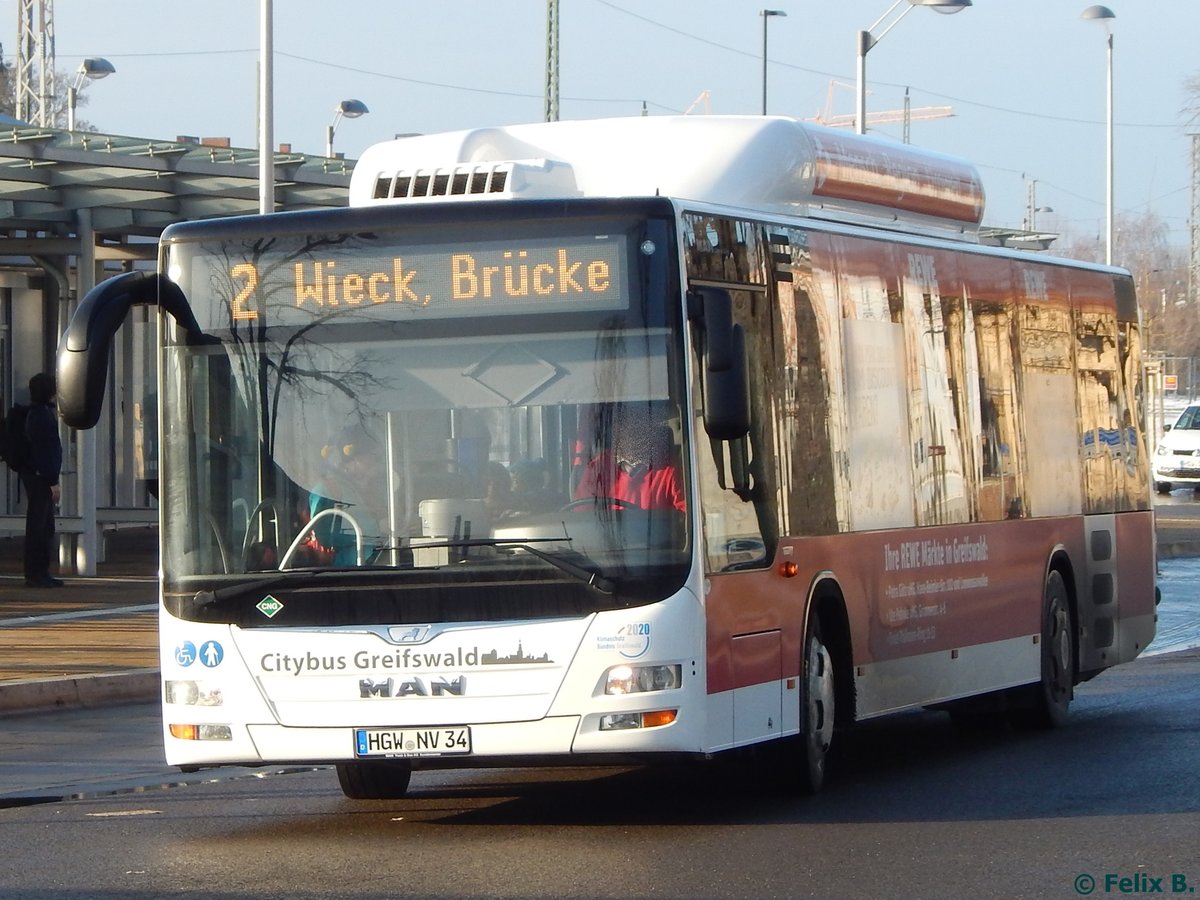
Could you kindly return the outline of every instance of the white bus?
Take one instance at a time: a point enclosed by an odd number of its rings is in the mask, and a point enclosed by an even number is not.
[[[98,419],[113,334],[132,304],[159,306],[162,723],[168,762],[183,767],[293,763],[332,764],[351,798],[400,797],[416,768],[681,760],[771,744],[781,778],[816,791],[840,730],[894,711],[931,706],[1045,726],[1063,721],[1076,684],[1143,651],[1155,633],[1154,533],[1143,415],[1138,311],[1128,271],[980,245],[983,192],[976,171],[961,161],[777,117],[668,117],[549,123],[406,138],[370,148],[354,168],[349,208],[176,224],[162,235],[159,273],[118,275],[84,297],[58,350],[59,404],[67,424],[86,429]]]

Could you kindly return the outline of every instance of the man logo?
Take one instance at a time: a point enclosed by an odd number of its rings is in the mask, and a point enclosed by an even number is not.
[[[397,627],[389,628],[389,637],[392,642],[400,644],[416,644],[424,642],[429,637],[431,629],[429,625]]]
[[[465,676],[459,676],[453,679],[439,677],[432,679],[428,685],[421,679],[415,677],[399,681],[390,678],[382,680],[359,679],[360,699],[385,698],[465,696]]]

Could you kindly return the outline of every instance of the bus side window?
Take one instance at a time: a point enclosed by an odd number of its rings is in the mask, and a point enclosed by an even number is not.
[[[791,241],[791,281],[778,281],[779,334],[777,383],[767,388],[774,401],[775,445],[779,447],[776,465],[783,505],[779,511],[781,534],[795,536],[836,534],[845,512],[839,509],[839,480],[831,431],[831,386],[827,375],[835,366],[831,345],[837,340],[829,305],[833,302],[814,273],[809,244],[815,244],[812,254],[825,253],[826,243],[796,232]]]
[[[977,518],[981,521],[996,521],[1023,517],[1026,513],[1024,498],[1025,476],[1016,417],[1017,405],[1017,365],[1013,355],[1015,325],[1011,309],[1002,302],[974,298],[972,308],[978,362],[978,401],[980,412],[980,433],[974,436],[979,456],[978,477],[976,487]]]
[[[761,292],[732,290],[733,316],[744,328],[749,369],[752,421],[749,438],[733,441],[704,440],[706,433],[701,409],[696,411],[695,433],[698,437],[696,459],[701,498],[708,567],[711,572],[768,565],[773,555],[778,526],[777,493],[772,486],[775,480],[773,463],[767,450],[771,429],[764,417],[772,414],[769,396],[776,364],[770,306]],[[750,493],[735,491],[734,468],[743,464],[749,474]],[[700,397],[700,384],[695,384],[693,396]]]

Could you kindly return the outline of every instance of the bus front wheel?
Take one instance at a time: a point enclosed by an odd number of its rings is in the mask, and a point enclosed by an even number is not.
[[[406,796],[411,776],[411,764],[404,761],[390,761],[381,761],[342,763],[335,765],[341,789],[347,798],[360,800],[397,799]]]
[[[822,788],[825,779],[827,762],[833,738],[835,713],[835,678],[832,658],[822,639],[818,621],[814,618],[805,640],[802,680],[801,713],[802,717],[800,787],[804,793],[815,794]]]

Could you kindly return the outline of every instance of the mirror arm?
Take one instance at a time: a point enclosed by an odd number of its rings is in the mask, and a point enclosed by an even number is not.
[[[189,342],[199,342],[206,339],[185,297],[178,286],[161,274],[135,271],[121,274],[105,280],[90,290],[79,303],[59,343],[56,366],[59,411],[67,426],[79,429],[90,429],[98,422],[101,412],[114,336],[134,305],[156,305],[172,315],[187,333]]]

